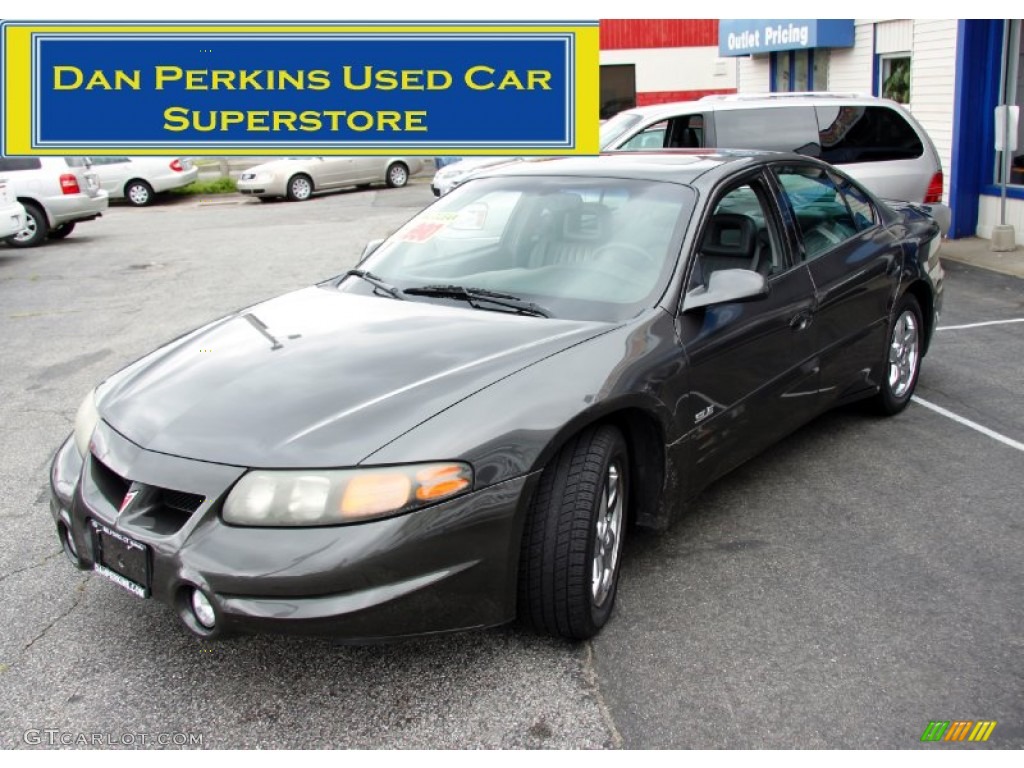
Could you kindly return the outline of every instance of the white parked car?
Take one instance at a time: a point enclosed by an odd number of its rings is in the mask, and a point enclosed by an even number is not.
[[[24,229],[26,224],[26,216],[24,207],[18,202],[12,190],[4,178],[0,178],[0,239],[16,234]]]
[[[439,197],[446,194],[477,172],[486,169],[490,170],[508,164],[520,161],[521,157],[497,156],[474,156],[445,165],[437,170],[430,185],[435,196]]]
[[[25,221],[22,229],[6,238],[4,242],[14,247],[31,247],[40,245],[48,239],[61,239],[70,235],[77,223],[99,218],[108,206],[109,195],[101,189],[97,175],[88,168],[82,157],[0,157],[0,174],[17,200],[24,207]]]
[[[248,169],[240,175],[237,185],[238,192],[263,199],[281,197],[294,201],[306,200],[317,192],[354,186],[367,187],[375,183],[382,183],[390,187],[403,187],[409,182],[409,178],[422,170],[422,162],[419,158],[409,157],[326,156],[322,157],[293,157],[267,162]]]
[[[102,157],[94,156],[87,159],[100,181],[101,186],[112,199],[124,199],[136,206],[145,206],[153,203],[154,195],[191,184],[198,178],[198,170],[190,159],[177,157],[134,157],[120,156]]]

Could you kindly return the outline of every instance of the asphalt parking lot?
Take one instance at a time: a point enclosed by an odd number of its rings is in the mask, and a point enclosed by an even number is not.
[[[101,221],[83,224],[66,240],[25,252],[0,246],[0,424],[0,519],[6,544],[0,549],[0,746],[101,746],[175,746],[199,736],[203,747],[908,748],[1024,748],[1024,524],[1020,505],[1024,480],[1024,323],[973,324],[1024,318],[1024,281],[950,262],[942,327],[924,364],[918,398],[1002,435],[1002,442],[919,402],[892,421],[849,409],[826,415],[711,488],[666,535],[637,533],[627,543],[617,614],[594,643],[572,646],[513,627],[383,646],[346,647],[319,638],[247,637],[209,644],[188,635],[170,611],[69,566],[60,550],[47,507],[47,468],[53,451],[68,433],[79,401],[99,380],[168,339],[241,306],[317,281],[352,266],[366,241],[386,234],[432,199],[424,179],[404,189],[343,193],[298,204],[187,199],[138,210],[114,206]],[[929,720],[998,720],[987,744],[920,744]]]

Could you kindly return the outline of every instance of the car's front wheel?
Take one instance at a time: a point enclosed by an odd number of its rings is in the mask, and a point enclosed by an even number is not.
[[[408,183],[409,177],[409,168],[403,163],[397,162],[390,165],[386,172],[386,183],[388,187],[394,188],[403,187]]]
[[[922,313],[917,299],[909,293],[903,296],[896,305],[889,331],[881,387],[873,402],[875,409],[885,415],[894,415],[904,409],[909,402],[916,386],[920,369],[923,339]]]
[[[312,195],[313,189],[313,184],[311,178],[304,174],[297,174],[288,181],[287,190],[287,199],[291,201],[305,201]]]
[[[50,231],[49,224],[44,211],[36,203],[24,202],[23,206],[26,214],[26,227],[19,232],[7,238],[5,242],[14,247],[33,247],[42,244],[46,239]]]
[[[615,600],[628,512],[629,488],[628,450],[621,432],[613,426],[603,425],[586,430],[569,441],[543,473],[529,510],[521,548],[518,599],[519,616],[524,622],[545,633],[574,640],[582,640],[594,636],[609,620]]]
[[[128,202],[137,207],[143,207],[148,205],[152,202],[154,194],[152,187],[145,180],[136,179],[129,182],[125,185],[125,197]]]

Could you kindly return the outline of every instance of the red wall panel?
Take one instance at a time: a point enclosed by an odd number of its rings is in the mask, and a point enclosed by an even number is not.
[[[600,46],[601,50],[648,48],[714,46],[718,46],[718,19],[602,19],[600,23]]]
[[[723,89],[686,90],[674,91],[659,91],[637,92],[636,97],[636,106],[642,106],[681,101],[691,101],[699,99],[705,95],[730,94],[737,92],[735,88]]]

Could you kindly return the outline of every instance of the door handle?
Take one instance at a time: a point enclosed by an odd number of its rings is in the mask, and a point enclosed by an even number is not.
[[[806,329],[810,325],[812,317],[810,311],[802,311],[794,315],[790,320],[789,325],[791,329],[798,331]]]

